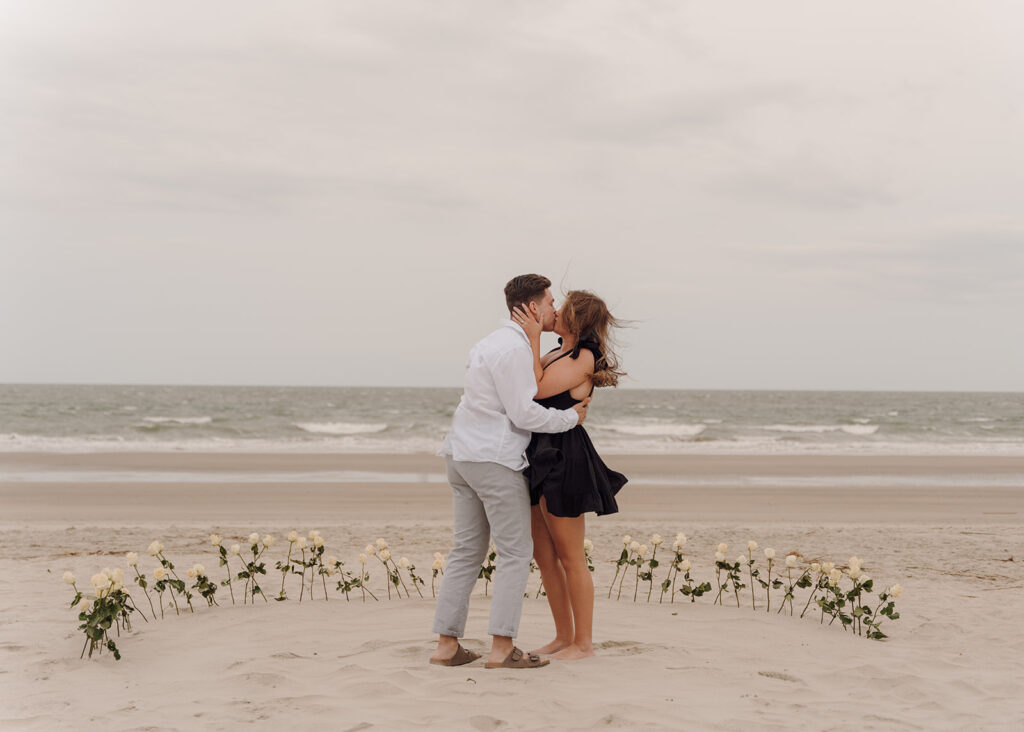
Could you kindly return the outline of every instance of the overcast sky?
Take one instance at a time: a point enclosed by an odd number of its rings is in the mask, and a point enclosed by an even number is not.
[[[631,388],[1024,390],[1024,6],[1019,2],[597,2],[183,2],[0,2],[0,382],[388,385],[459,385],[469,347],[504,318],[502,287],[516,273],[539,271],[564,287],[593,289],[634,326],[620,337]]]

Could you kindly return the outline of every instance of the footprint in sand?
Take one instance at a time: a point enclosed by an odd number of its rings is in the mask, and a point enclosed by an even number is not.
[[[766,677],[793,683],[804,683],[801,679],[781,672],[769,671],[759,671],[758,675]]]

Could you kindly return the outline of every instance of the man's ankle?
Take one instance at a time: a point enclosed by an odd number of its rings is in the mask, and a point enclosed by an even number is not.
[[[440,635],[438,641],[438,649],[455,648],[458,644],[458,638],[451,636]]]
[[[514,649],[514,638],[503,636],[492,636],[492,641],[491,656],[501,655],[503,657],[507,656]]]

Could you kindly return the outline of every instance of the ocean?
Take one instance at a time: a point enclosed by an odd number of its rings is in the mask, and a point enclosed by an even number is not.
[[[438,450],[462,391],[457,388],[261,387],[232,386],[0,385],[0,450],[59,452],[135,451],[432,453]],[[604,453],[751,454],[793,454],[1024,455],[1024,393],[643,390],[624,388],[597,391],[586,426],[597,448]]]

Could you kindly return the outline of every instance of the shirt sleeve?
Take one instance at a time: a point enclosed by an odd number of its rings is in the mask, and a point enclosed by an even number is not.
[[[578,425],[578,413],[573,409],[561,410],[543,407],[532,400],[537,392],[537,383],[533,372],[531,352],[525,349],[513,348],[499,356],[492,365],[491,372],[497,393],[507,415],[514,425],[520,429],[539,433],[557,433],[569,430]]]

